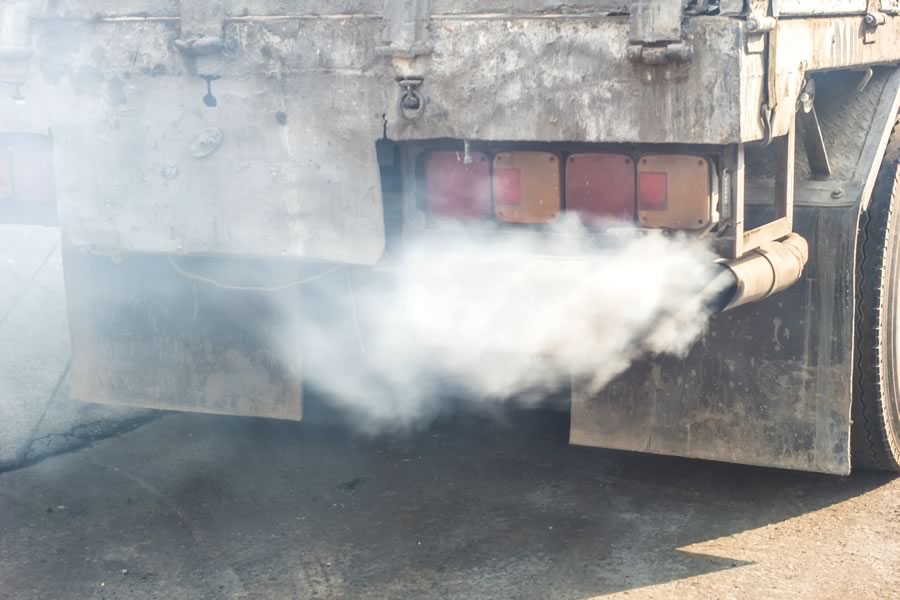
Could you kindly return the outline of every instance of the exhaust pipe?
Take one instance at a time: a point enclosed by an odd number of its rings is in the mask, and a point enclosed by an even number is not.
[[[767,243],[738,259],[720,261],[723,271],[714,281],[714,285],[720,285],[720,278],[728,279],[724,289],[714,300],[711,307],[714,312],[724,312],[746,304],[757,302],[789,288],[799,280],[808,261],[809,255],[808,242],[802,237],[794,232],[779,241]]]

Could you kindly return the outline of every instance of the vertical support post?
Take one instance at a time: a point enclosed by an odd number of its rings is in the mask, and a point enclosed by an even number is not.
[[[722,158],[721,183],[720,197],[722,201],[721,212],[726,229],[718,241],[720,254],[727,258],[740,258],[743,254],[744,224],[745,168],[744,159],[744,145],[740,144],[727,146]]]
[[[791,123],[787,134],[775,141],[776,166],[775,183],[775,219],[787,219],[789,226],[793,227],[793,210],[795,179],[796,124],[796,118]]]

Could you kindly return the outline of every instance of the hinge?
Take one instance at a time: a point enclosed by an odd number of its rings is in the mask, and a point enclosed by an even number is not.
[[[11,0],[0,5],[0,81],[12,86],[12,98],[17,101],[22,99],[21,88],[31,76],[31,59],[33,55],[33,48],[31,44],[30,27],[29,2],[25,0]]]
[[[209,80],[219,77],[224,69],[224,52],[225,46],[224,31],[226,12],[220,0],[201,2],[190,0],[180,0],[180,37],[173,43],[183,56],[189,72]]]
[[[379,55],[399,58],[413,58],[431,53],[432,49],[429,38],[429,31],[432,8],[431,0],[385,0],[384,11],[384,20],[386,24],[383,36],[383,45],[377,48]]]
[[[683,40],[684,5],[682,0],[634,0],[631,6],[628,57],[633,62],[654,65],[689,62],[693,56],[692,48]]]
[[[864,17],[864,44],[874,44],[877,39],[877,32],[878,28],[885,24],[887,20],[887,15],[879,10],[870,3],[870,9]]]
[[[777,18],[763,14],[750,14],[746,21],[746,50],[748,54],[760,54],[765,51],[766,43],[766,35],[774,30],[777,24]]]

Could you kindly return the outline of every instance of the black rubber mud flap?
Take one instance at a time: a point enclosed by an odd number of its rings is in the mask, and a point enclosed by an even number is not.
[[[849,206],[795,208],[795,230],[810,241],[810,260],[802,280],[788,290],[766,300],[714,316],[709,330],[684,359],[663,356],[639,362],[596,395],[576,381],[573,387],[571,440],[574,444],[837,474],[850,473],[850,416],[854,306],[854,270],[835,266],[853,264],[858,207]]]
[[[289,288],[277,291],[217,285],[179,272],[179,260],[165,256],[129,255],[121,257],[97,256],[64,244],[64,263],[72,345],[71,396],[82,401],[185,411],[300,420],[302,415],[299,343],[295,353],[273,343],[284,338],[284,319],[278,307],[297,302],[295,289]]]
[[[854,466],[876,470],[900,472],[900,339],[900,264],[900,196],[900,142],[896,131],[890,143],[868,207],[861,217],[857,270],[857,328],[855,361],[852,442],[852,455]]]

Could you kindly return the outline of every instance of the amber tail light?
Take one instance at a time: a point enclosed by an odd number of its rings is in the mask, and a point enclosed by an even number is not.
[[[561,209],[561,177],[560,162],[557,154],[546,152],[522,151],[500,153],[495,156],[493,164],[493,177],[495,208],[495,215],[499,220],[511,223],[530,224],[541,224],[554,222],[558,219]]]
[[[638,207],[640,223],[646,227],[692,230],[706,228],[713,221],[712,192],[712,174],[710,161],[700,156],[684,155],[648,155],[641,158],[638,167]]]

